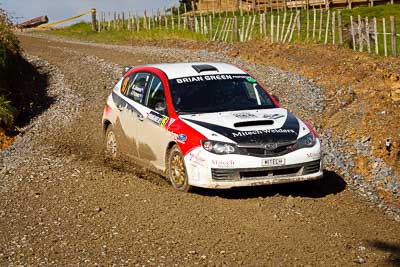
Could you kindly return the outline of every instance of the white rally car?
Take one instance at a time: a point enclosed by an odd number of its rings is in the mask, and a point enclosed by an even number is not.
[[[320,141],[310,124],[301,120],[280,106],[276,98],[266,90],[249,74],[237,67],[222,63],[176,63],[174,64],[159,64],[125,68],[123,77],[116,85],[107,100],[102,121],[105,135],[106,153],[110,158],[127,157],[133,158],[138,164],[148,167],[166,176],[175,188],[182,191],[189,191],[192,186],[210,188],[225,188],[295,182],[322,178],[322,171]]]

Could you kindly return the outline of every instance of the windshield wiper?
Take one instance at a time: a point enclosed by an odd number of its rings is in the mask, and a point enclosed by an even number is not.
[[[176,112],[180,115],[188,115],[193,114],[197,114],[200,112],[188,111],[180,111],[176,110]]]

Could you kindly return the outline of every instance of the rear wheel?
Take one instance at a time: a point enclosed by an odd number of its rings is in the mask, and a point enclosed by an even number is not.
[[[105,138],[105,153],[107,158],[114,160],[117,158],[118,154],[118,146],[116,136],[114,131],[112,125],[109,125],[107,128]]]
[[[171,182],[172,186],[176,189],[183,192],[188,192],[192,189],[192,185],[191,187],[188,182],[188,178],[184,161],[182,154],[180,150],[177,145],[174,145],[171,150],[169,154],[168,161],[168,177]]]

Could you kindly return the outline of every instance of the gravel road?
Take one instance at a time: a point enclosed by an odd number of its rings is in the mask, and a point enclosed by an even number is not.
[[[148,47],[124,47],[108,45],[94,45],[21,36],[22,45],[30,61],[49,77],[47,95],[54,100],[52,106],[23,129],[24,133],[10,148],[0,153],[0,266],[27,265],[42,266],[57,265],[135,265],[139,266],[204,265],[220,266],[313,265],[348,266],[362,264],[374,266],[393,266],[400,263],[400,224],[346,186],[345,179],[333,171],[326,171],[324,180],[318,182],[226,190],[198,190],[191,194],[178,193],[161,177],[127,163],[113,164],[104,161],[102,151],[101,115],[106,98],[120,74],[121,66],[163,62],[190,61],[224,61],[242,66],[260,78],[290,109],[318,126],[322,112],[321,101],[323,90],[300,76],[269,67],[246,63],[219,53],[203,51],[193,51]]]

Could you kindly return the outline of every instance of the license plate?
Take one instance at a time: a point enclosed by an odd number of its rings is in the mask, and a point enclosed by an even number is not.
[[[285,158],[273,158],[269,159],[263,159],[262,161],[262,165],[267,167],[280,166],[285,165]]]

